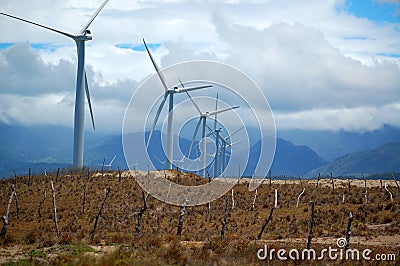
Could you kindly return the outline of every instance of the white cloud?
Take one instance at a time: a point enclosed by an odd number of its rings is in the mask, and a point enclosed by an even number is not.
[[[90,27],[93,34],[93,41],[87,43],[86,63],[96,119],[108,129],[119,131],[124,110],[132,93],[141,81],[154,71],[145,52],[117,48],[115,44],[130,43],[140,46],[143,36],[150,43],[162,43],[161,47],[153,51],[155,58],[163,66],[194,59],[209,59],[228,63],[242,70],[256,81],[265,93],[277,118],[277,125],[286,128],[320,128],[357,130],[377,127],[384,122],[399,125],[390,111],[397,114],[400,97],[398,90],[400,83],[400,58],[393,56],[400,52],[399,24],[379,24],[347,14],[344,9],[345,0],[320,1],[316,0],[293,1],[287,0],[253,1],[195,1],[115,1],[111,0]],[[0,51],[0,91],[2,102],[6,99],[13,103],[0,105],[0,121],[16,121],[28,123],[22,114],[27,109],[14,103],[23,102],[35,110],[31,123],[66,123],[56,119],[56,114],[66,115],[72,119],[76,69],[76,50],[72,40],[49,31],[1,16],[0,42],[23,43]],[[78,31],[102,1],[48,1],[10,1],[0,0],[2,11],[70,32]],[[30,50],[26,41],[33,43],[51,43],[54,49]],[[53,95],[61,95],[70,101],[69,107],[60,105]],[[47,99],[56,102],[44,106],[39,103]],[[327,119],[338,123],[324,123]],[[304,119],[307,115],[314,119]]]
[[[277,126],[280,130],[291,129],[304,129],[304,125],[307,125],[307,129],[312,130],[331,130],[335,131],[343,129],[350,131],[369,131],[377,129],[386,124],[390,124],[394,126],[400,127],[400,102],[379,107],[363,106],[353,108],[331,109],[314,109],[298,112],[291,112],[287,113],[283,112],[279,112],[275,113],[275,119]]]

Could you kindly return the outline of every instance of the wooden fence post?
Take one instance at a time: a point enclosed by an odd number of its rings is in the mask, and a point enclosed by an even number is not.
[[[45,189],[44,192],[44,196],[43,200],[39,203],[38,208],[38,215],[39,219],[38,222],[40,222],[40,218],[42,217],[41,212],[41,208],[44,202],[47,198],[47,193]]]
[[[10,195],[7,207],[6,212],[3,216],[3,226],[0,232],[0,238],[4,238],[7,231],[7,230],[9,223],[9,215],[10,209],[12,202],[12,200],[15,195],[15,190],[12,190],[11,194]]]
[[[60,168],[57,169],[56,182],[58,182],[59,172],[60,172]]]
[[[367,185],[367,181],[363,173],[362,172],[362,176],[364,180],[364,186],[365,190],[364,194],[365,200],[365,204],[369,203],[368,202],[368,198]]]
[[[86,194],[86,184],[84,184],[83,187],[83,193],[82,208],[82,213],[83,215],[85,210]]]
[[[59,231],[57,215],[56,204],[55,191],[53,181],[51,181],[52,196],[53,200],[53,206],[54,216],[54,220],[57,236],[58,237],[60,236],[60,232]]]
[[[185,214],[186,206],[188,201],[187,198],[181,210],[178,222],[177,233],[178,236],[180,236],[182,232],[184,216]]]
[[[221,234],[221,238],[223,238],[225,234],[225,230],[227,222],[228,210],[228,199],[226,199],[225,213],[224,218],[222,224]]]
[[[300,200],[301,197],[305,191],[305,189],[304,187],[301,193],[300,193],[297,199],[297,202],[296,207],[298,207]]]
[[[347,251],[349,248],[350,243],[351,227],[353,219],[353,216],[351,210],[349,213],[349,217],[348,222],[346,236],[346,243],[345,250]]]
[[[384,185],[385,190],[389,193],[391,202],[393,202],[393,195],[392,194],[387,187],[386,181],[385,183],[385,187]]]
[[[108,189],[104,189],[104,195],[102,204],[96,217],[93,229],[92,231],[91,240],[91,242],[94,238],[96,231],[99,218],[101,215],[102,210],[104,209],[105,203],[106,200],[110,192],[111,188],[110,186]]]
[[[143,190],[142,189],[143,206],[144,207],[141,207],[138,214],[137,225],[135,227],[138,233],[140,233],[141,229],[141,220],[144,213],[147,208],[147,196],[145,196],[145,194]]]
[[[234,210],[235,204],[234,198],[234,194],[233,187],[231,191],[232,206],[232,210]]]
[[[255,192],[252,204],[251,210],[253,211],[255,207],[255,203],[257,196],[257,190],[256,188]]]
[[[32,185],[31,184],[31,168],[29,168],[28,173],[28,186]]]
[[[311,243],[314,231],[315,223],[315,205],[314,201],[311,201],[311,216],[310,229],[308,237],[307,248],[308,249],[310,249],[311,245]]]
[[[391,173],[392,178],[395,182],[396,185],[398,189],[400,189],[399,185],[393,173]]]
[[[267,225],[272,219],[273,212],[275,208],[271,208],[271,210],[268,218],[267,218],[262,226],[260,231],[256,239],[256,241],[260,240],[265,229]]]

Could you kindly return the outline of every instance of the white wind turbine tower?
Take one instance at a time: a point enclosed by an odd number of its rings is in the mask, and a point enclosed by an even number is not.
[[[220,166],[218,166],[219,172],[221,172],[222,173],[226,166],[226,157],[229,156],[226,152],[226,148],[229,147],[231,147],[242,142],[242,140],[233,143],[229,143],[228,139],[229,140],[230,139],[237,133],[242,129],[245,127],[243,126],[242,126],[231,134],[224,138],[220,136],[221,144],[220,159],[219,158]]]
[[[205,141],[206,133],[205,135],[206,127],[206,123],[207,117],[228,111],[238,108],[240,106],[236,106],[227,108],[221,110],[217,110],[210,112],[202,112],[198,105],[195,102],[188,92],[187,93],[188,96],[199,113],[199,119],[194,132],[189,150],[188,155],[189,157],[199,128],[202,121],[202,139],[203,141],[201,146],[202,162],[202,176],[205,177],[206,171],[206,139]]]
[[[212,87],[212,85],[199,86],[193,87],[187,87],[179,88],[176,86],[168,89],[165,78],[163,74],[160,70],[151,53],[146,44],[145,40],[143,38],[143,42],[150,58],[160,80],[165,91],[163,99],[157,111],[148,139],[146,147],[148,148],[152,137],[153,132],[158,120],[159,116],[168,97],[169,97],[168,122],[167,131],[166,160],[167,164],[166,169],[172,169],[173,151],[173,109],[174,105],[173,101],[175,93],[180,93],[205,88]]]
[[[104,0],[88,21],[77,34],[72,34],[46,26],[11,15],[3,13],[0,14],[25,22],[47,29],[71,38],[75,41],[77,47],[78,63],[77,69],[76,92],[75,105],[74,128],[73,160],[73,167],[78,169],[83,167],[84,132],[85,102],[85,92],[86,92],[93,128],[95,130],[95,125],[93,115],[85,68],[85,42],[91,40],[92,40],[91,32],[87,29],[93,21],[107,3],[110,0]]]

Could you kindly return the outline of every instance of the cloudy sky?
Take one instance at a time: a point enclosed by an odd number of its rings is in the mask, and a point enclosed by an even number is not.
[[[162,67],[189,60],[204,59],[227,63],[244,72],[258,84],[267,98],[274,114],[278,130],[293,129],[366,131],[378,128],[384,124],[400,125],[400,0],[327,0],[211,1],[157,0],[123,1],[111,0],[91,25],[93,40],[87,43],[86,62],[97,130],[112,133],[120,133],[125,109],[134,91],[154,70],[141,43],[142,37],[146,38],[156,59]],[[0,15],[0,121],[5,123],[31,125],[42,124],[73,126],[73,118],[77,56],[75,45],[72,40],[56,33]],[[55,1],[49,0],[0,0],[0,11],[72,33],[77,33],[100,4],[101,0],[80,1],[76,0]],[[91,123],[86,119],[88,130]]]

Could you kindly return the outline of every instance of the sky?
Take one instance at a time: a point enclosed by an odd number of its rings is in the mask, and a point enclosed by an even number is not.
[[[228,64],[242,71],[256,82],[268,100],[272,110],[278,130],[298,129],[311,130],[342,130],[360,132],[374,130],[385,124],[400,127],[400,0],[321,0],[211,1],[160,0],[122,1],[110,0],[89,28],[94,38],[86,44],[86,64],[97,131],[120,134],[125,110],[133,93],[145,79],[154,74],[154,70],[142,44],[142,38],[146,39],[157,62],[163,67],[190,60],[211,60]],[[0,15],[0,122],[9,124],[73,126],[73,119],[77,57],[75,44],[71,39],[47,30]],[[72,33],[77,33],[100,4],[100,0],[81,1],[75,0],[56,1],[48,0],[16,0],[10,1],[0,0],[0,11],[17,16]],[[91,130],[88,109],[85,129]]]

